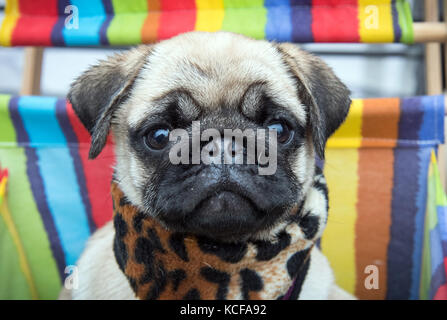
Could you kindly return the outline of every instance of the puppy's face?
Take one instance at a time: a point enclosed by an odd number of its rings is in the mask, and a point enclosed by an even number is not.
[[[347,114],[350,102],[348,90],[321,60],[302,51],[290,44],[274,44],[227,33],[188,33],[152,46],[142,46],[121,55],[112,57],[87,71],[73,84],[69,97],[77,114],[92,135],[91,158],[96,157],[104,146],[109,129],[113,130],[116,147],[116,179],[129,200],[143,211],[174,231],[187,232],[226,241],[235,241],[265,237],[295,212],[300,205],[314,175],[315,153],[322,158],[326,140],[341,123]],[[181,130],[189,140],[181,145],[187,153],[187,162],[174,163],[172,157],[174,148],[179,146],[179,139],[168,139],[175,130]],[[276,164],[269,174],[260,174],[259,168],[271,165],[260,162],[262,140],[267,146],[270,161]],[[255,139],[227,140],[224,130],[238,130],[255,133]],[[222,136],[206,137],[194,142],[194,134],[204,133],[210,128]],[[277,135],[266,134],[267,138],[259,139],[262,129]],[[249,152],[253,152],[254,162],[247,161]],[[205,161],[203,157],[230,161]],[[193,160],[195,151],[199,153],[199,162]],[[242,156],[242,163],[235,161],[237,155]],[[253,148],[248,144],[258,142]]]

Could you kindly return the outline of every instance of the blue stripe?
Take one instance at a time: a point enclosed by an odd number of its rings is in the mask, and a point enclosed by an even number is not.
[[[430,255],[431,271],[431,275],[433,276],[437,268],[441,265],[443,266],[444,259],[442,247],[442,242],[440,233],[438,228],[436,226],[432,231],[431,229],[429,233],[430,243]]]
[[[417,185],[418,187],[418,191],[416,195],[416,205],[417,211],[414,217],[413,253],[412,260],[413,269],[412,270],[410,294],[410,299],[419,299],[420,290],[420,283],[422,262],[424,231],[425,215],[426,211],[427,189],[428,168],[429,166],[432,148],[430,147],[419,148],[418,157],[419,164],[418,181]],[[424,124],[422,124],[421,131],[424,126]]]
[[[414,223],[413,246],[412,261],[410,299],[418,299],[420,292],[420,282],[422,263],[423,242],[427,192],[427,180],[428,168],[430,160],[431,151],[431,147],[429,146],[419,149],[417,157],[419,163],[417,175],[417,183],[418,189],[415,197],[416,205],[416,212],[414,216]],[[404,99],[402,103],[407,109],[411,106],[410,101],[414,102],[413,109],[413,121],[420,121],[419,130],[411,130],[418,136],[412,138],[418,141],[429,140],[433,140],[435,136],[435,127],[432,123],[435,115],[432,100],[428,101],[419,96],[414,98]],[[409,128],[413,124],[409,122],[407,124]]]
[[[412,99],[419,99],[421,112],[423,112],[421,125],[418,134],[418,141],[433,141],[432,145],[423,146],[418,153],[419,164],[418,181],[418,192],[416,196],[416,206],[417,210],[414,223],[415,229],[413,241],[414,250],[413,255],[412,283],[410,291],[410,299],[419,299],[420,278],[422,263],[424,228],[427,193],[427,179],[431,153],[431,148],[436,147],[436,143],[442,141],[443,131],[439,131],[438,125],[443,125],[444,111],[439,100],[440,96],[425,96]],[[442,118],[442,123],[440,124],[438,118]]]
[[[394,172],[391,211],[390,241],[388,247],[387,280],[388,278],[387,291],[387,299],[407,299],[411,297],[413,281],[414,267],[414,245],[415,234],[420,232],[420,226],[415,225],[416,221],[420,220],[418,214],[420,210],[418,199],[420,195],[420,189],[418,183],[420,180],[421,164],[419,159],[420,149],[413,147],[405,147],[405,140],[417,141],[419,137],[417,133],[420,129],[422,124],[423,111],[421,109],[421,103],[419,98],[413,98],[409,99],[402,99],[400,105],[401,112],[399,121],[398,144],[394,151]]]
[[[437,227],[440,229],[441,237],[441,238],[443,242],[447,242],[447,207],[445,206],[438,206],[437,209],[438,223]],[[447,246],[444,250],[444,251],[447,257]]]
[[[94,222],[92,215],[91,205],[87,189],[84,171],[83,169],[82,162],[78,147],[79,146],[77,137],[72,127],[69,119],[67,113],[67,103],[65,99],[59,99],[56,104],[56,116],[59,122],[60,127],[62,130],[68,143],[68,149],[72,158],[76,174],[78,186],[79,186],[81,193],[82,200],[87,213],[87,218],[89,223],[90,233],[94,232],[96,229],[96,225]]]
[[[416,197],[418,193],[418,177],[416,173],[420,171],[418,156],[418,148],[411,148],[399,147],[394,149],[394,172],[391,211],[390,242],[388,246],[387,261],[387,288],[386,299],[409,299],[411,290],[413,263],[414,237],[416,226],[414,225],[416,213],[418,209],[415,202]]]
[[[71,0],[71,3],[78,8],[79,18],[79,28],[77,29],[64,27],[63,32],[65,42],[67,46],[94,45],[101,45],[100,30],[106,18],[106,14],[101,0]]]
[[[292,41],[292,34],[291,11],[290,4],[288,0],[266,0],[264,5],[267,9],[267,22],[265,32],[267,40],[281,41],[285,41],[289,42]]]
[[[43,186],[48,204],[63,248],[67,266],[75,263],[83,249],[86,241],[90,234],[89,226],[85,209],[77,182],[73,161],[67,148],[66,140],[56,118],[55,109],[57,99],[42,97],[24,97],[19,100],[18,109],[31,143],[37,145],[47,145],[36,149],[38,165],[43,182]]]
[[[62,29],[63,30],[65,24],[65,20],[67,16],[65,13],[65,9],[69,4],[70,6],[70,1],[68,0],[59,0],[57,1],[58,13],[58,19],[52,30],[51,35],[51,42],[53,46],[65,46]]]
[[[392,17],[394,33],[394,42],[400,42],[402,35],[402,31],[399,22],[399,14],[396,5],[396,0],[392,0],[391,6],[392,12]]]
[[[419,97],[424,112],[423,119],[423,125],[419,133],[419,141],[433,141],[438,144],[444,142],[444,100],[444,96],[440,95],[438,96],[427,96]]]
[[[292,35],[292,42],[313,42],[312,21],[312,0],[291,0],[291,13]]]
[[[444,95],[440,95],[435,98],[435,104],[437,109],[436,114],[437,114],[436,119],[437,123],[436,124],[437,132],[437,136],[440,144],[443,144],[445,141],[444,123],[445,119],[445,108],[446,110],[445,101],[445,97]]]
[[[100,38],[101,44],[106,46],[110,44],[108,39],[107,36],[107,31],[110,24],[114,17],[114,11],[113,7],[112,0],[101,0],[105,10],[106,14],[106,18],[101,27],[99,32],[100,34]]]

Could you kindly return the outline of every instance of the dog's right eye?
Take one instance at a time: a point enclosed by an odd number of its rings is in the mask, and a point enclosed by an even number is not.
[[[293,130],[290,129],[289,125],[282,121],[276,121],[267,126],[269,130],[276,130],[277,132],[277,138],[280,143],[284,144],[290,141],[290,137],[291,138],[293,134]]]
[[[156,150],[160,150],[164,148],[168,145],[169,141],[169,132],[170,132],[169,128],[165,127],[160,127],[150,131],[145,135],[144,140],[145,143],[148,148]]]

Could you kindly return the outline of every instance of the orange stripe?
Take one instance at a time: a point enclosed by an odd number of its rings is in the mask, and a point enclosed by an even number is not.
[[[158,32],[160,17],[160,0],[148,0],[148,14],[144,22],[142,29],[142,43],[153,43],[158,41]]]
[[[369,147],[394,147],[396,144],[398,128],[399,112],[399,106],[400,100],[397,98],[385,98],[381,99],[364,99],[364,117],[365,121],[362,127],[362,146]]]
[[[358,170],[359,180],[357,210],[358,214],[356,226],[356,262],[357,278],[355,295],[361,299],[385,299],[387,278],[387,251],[390,238],[391,210],[393,179],[394,150],[390,146],[384,148],[359,148],[359,165]],[[364,114],[362,132],[362,137],[391,140],[388,145],[392,146],[396,143],[391,141],[398,138],[399,106],[399,99],[383,99],[383,103],[372,101],[364,100]],[[364,282],[371,273],[365,273],[365,268],[370,265],[376,266],[378,270],[378,289],[367,289]],[[380,140],[363,140],[361,145],[369,145]]]

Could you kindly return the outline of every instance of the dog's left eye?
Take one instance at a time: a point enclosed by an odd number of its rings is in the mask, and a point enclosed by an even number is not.
[[[150,148],[156,150],[160,150],[166,147],[169,142],[169,134],[170,130],[167,128],[162,127],[160,128],[154,129],[150,131],[149,132],[144,138],[145,144]]]
[[[268,124],[268,129],[271,130],[276,130],[277,132],[277,136],[278,142],[283,143],[281,144],[287,143],[292,135],[293,131],[291,130],[287,124],[281,121],[277,121],[279,122],[274,122],[269,125]]]

